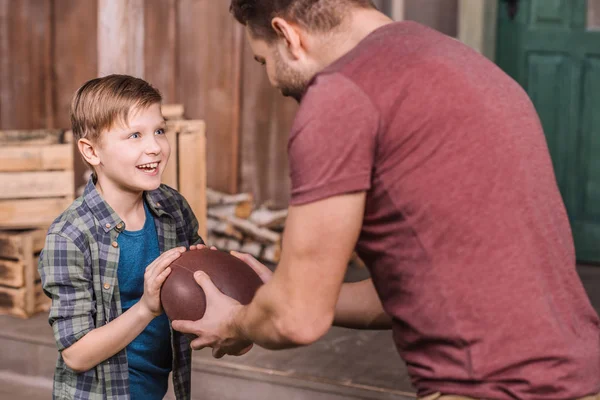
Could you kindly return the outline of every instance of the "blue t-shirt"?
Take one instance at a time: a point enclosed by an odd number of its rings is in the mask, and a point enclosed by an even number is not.
[[[172,366],[172,354],[169,321],[164,313],[152,321],[126,348],[127,354],[130,383],[131,400],[162,400],[168,390],[168,379]],[[160,253],[157,233],[153,217],[144,202],[146,221],[141,231],[124,231],[119,235],[117,240],[120,250],[118,269],[118,279],[123,313],[139,301],[144,292],[144,274],[146,267],[158,257]]]

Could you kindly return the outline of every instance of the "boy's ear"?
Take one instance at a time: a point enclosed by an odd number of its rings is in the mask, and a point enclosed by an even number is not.
[[[96,148],[92,142],[85,138],[80,138],[77,143],[79,150],[86,162],[92,166],[96,166],[100,164],[100,160],[96,151]]]

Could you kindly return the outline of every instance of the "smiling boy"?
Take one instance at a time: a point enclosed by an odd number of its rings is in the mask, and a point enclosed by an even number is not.
[[[198,234],[198,222],[187,202],[179,193],[161,183],[161,176],[169,159],[170,149],[165,132],[165,121],[160,111],[161,97],[157,90],[141,79],[123,75],[112,75],[88,81],[75,94],[71,107],[72,129],[83,159],[94,171],[82,195],[50,227],[39,266],[44,291],[53,300],[48,321],[53,329],[59,353],[54,382],[54,399],[162,399],[167,391],[169,374],[173,371],[173,382],[177,399],[190,399],[191,358],[189,340],[181,334],[173,331],[160,305],[160,288],[170,272],[169,264],[191,245],[204,243]]]

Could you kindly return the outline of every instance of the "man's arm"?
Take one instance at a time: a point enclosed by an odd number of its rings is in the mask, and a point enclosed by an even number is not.
[[[195,277],[207,296],[207,309],[203,318],[198,321],[173,321],[174,329],[187,333],[193,333],[199,337],[192,342],[193,349],[212,347],[214,356],[219,357],[225,354],[238,354],[252,342],[269,349],[279,349],[309,344],[319,339],[332,325],[338,299],[350,256],[353,250],[361,228],[365,204],[365,192],[335,196],[303,205],[290,207],[285,229],[281,261],[270,279],[257,292],[252,302],[248,306],[243,306],[219,292],[206,275],[196,273]],[[344,301],[344,319],[348,322],[352,307],[348,301]]]
[[[389,315],[385,312],[371,279],[367,279],[359,282],[347,283],[343,284],[336,307],[335,314],[334,325],[342,327],[357,329],[391,329],[392,321]]]

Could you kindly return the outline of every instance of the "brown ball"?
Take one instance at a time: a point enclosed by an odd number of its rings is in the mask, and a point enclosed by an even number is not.
[[[198,250],[192,250],[184,253],[170,265],[172,270],[162,286],[161,293],[161,301],[163,309],[170,320],[200,320],[204,315],[206,304],[206,298],[202,289],[196,282],[192,274],[197,271],[203,271],[210,277],[217,288],[226,295],[235,299],[245,305],[250,303],[258,288],[262,285],[262,281],[252,268],[244,262],[228,253],[221,251],[205,248]]]

